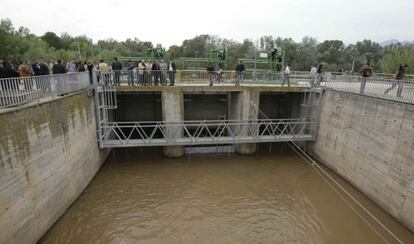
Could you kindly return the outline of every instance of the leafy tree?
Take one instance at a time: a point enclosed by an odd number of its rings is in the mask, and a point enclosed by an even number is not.
[[[382,59],[380,63],[383,72],[386,73],[394,73],[397,71],[400,64],[405,65],[406,63],[409,67],[407,74],[408,73],[413,73],[414,65],[414,46],[410,45],[412,46],[406,45],[407,46],[399,45],[393,45],[386,50],[386,54],[385,55]]]
[[[320,63],[324,63],[326,64],[325,68],[327,69],[325,70],[337,71],[341,71],[347,69],[347,64],[349,67],[349,65],[347,61],[347,55],[345,50],[345,46],[343,42],[339,40],[328,40],[321,43],[319,44],[317,48],[319,54],[318,56],[318,60]]]
[[[62,49],[64,46],[62,41],[60,37],[58,37],[55,33],[51,32],[46,32],[42,37],[41,35],[41,39],[47,43],[51,47],[53,47],[58,50],[58,49]]]
[[[396,44],[382,47],[377,43],[370,40],[364,40],[346,46],[341,40],[327,40],[319,44],[315,38],[305,36],[299,43],[290,38],[275,38],[269,34],[259,38],[257,45],[247,38],[241,42],[204,34],[186,40],[180,45],[173,45],[168,49],[167,57],[175,59],[181,57],[206,57],[209,50],[221,47],[227,47],[227,68],[232,69],[236,66],[238,58],[253,58],[256,53],[263,51],[269,51],[272,43],[284,49],[285,55],[285,64],[290,64],[293,70],[309,70],[311,66],[317,63],[326,63],[325,70],[330,71],[351,70],[354,65],[354,71],[359,71],[365,61],[369,59],[376,72],[389,72],[394,73],[400,64],[409,64],[409,71],[414,69],[414,45],[406,45]],[[0,19],[0,58],[17,61],[23,59],[32,60],[41,56],[47,59],[61,59],[68,61],[79,56],[79,48],[83,60],[90,60],[97,61],[101,58],[110,63],[114,57],[135,57],[143,55],[144,50],[154,46],[150,41],[142,41],[136,38],[119,41],[112,39],[100,40],[96,43],[86,36],[74,37],[64,32],[60,36],[50,31],[39,37],[31,33],[29,29],[23,27],[15,28],[10,19]]]

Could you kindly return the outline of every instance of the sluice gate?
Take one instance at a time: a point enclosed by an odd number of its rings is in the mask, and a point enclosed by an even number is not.
[[[322,90],[303,87],[300,91],[290,92],[267,89],[260,87],[246,87],[236,90],[232,87],[221,87],[213,89],[202,86],[190,89],[183,87],[154,87],[154,91],[145,89],[112,86],[101,84],[96,87],[96,107],[98,123],[98,139],[100,148],[161,146],[211,145],[230,144],[245,144],[298,141],[314,141],[317,131],[317,116],[314,115],[318,108],[318,103],[315,103],[313,97],[320,96]],[[268,112],[270,117],[261,117],[261,107]]]

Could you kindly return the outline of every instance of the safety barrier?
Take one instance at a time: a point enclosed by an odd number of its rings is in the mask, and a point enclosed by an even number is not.
[[[61,95],[88,88],[90,85],[90,77],[88,72],[83,72],[79,73],[71,73],[39,76],[23,77],[19,77],[0,79],[0,108],[3,108],[22,104],[35,101],[40,101],[40,99],[50,97]]]
[[[237,79],[236,71],[215,71],[211,72],[204,70],[178,70],[174,72],[167,71],[139,70],[133,70],[114,71],[103,73],[99,72],[95,72],[90,76],[88,72],[26,77],[21,77],[0,79],[0,108],[18,105],[34,101],[39,101],[43,98],[56,96],[88,88],[91,84],[91,80],[116,86],[157,85],[166,85],[170,84],[181,85],[235,84]],[[414,80],[409,77],[409,79],[398,81],[388,78],[389,74],[376,74],[367,80],[365,89],[360,90],[362,78],[358,76],[354,76],[341,73],[326,73],[312,76],[309,72],[297,71],[292,71],[288,77],[281,72],[261,71],[245,71],[239,77],[241,85],[280,85],[289,78],[289,83],[296,86],[311,87],[324,87],[331,89],[361,94],[378,97],[385,99],[409,103],[414,103]]]
[[[359,76],[339,75],[328,75],[327,77],[326,88],[341,91],[349,92],[389,100],[407,103],[414,104],[414,80],[398,80],[386,78],[382,78],[378,76],[374,77],[367,78],[366,80],[365,89],[363,85],[365,79]]]

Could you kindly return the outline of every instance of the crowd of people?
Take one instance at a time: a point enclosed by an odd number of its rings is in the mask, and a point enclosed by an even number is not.
[[[96,73],[98,82],[104,82],[105,84],[120,85],[120,78],[122,70],[126,71],[127,78],[129,86],[138,85],[175,85],[175,76],[177,69],[176,64],[172,61],[166,62],[162,59],[151,62],[144,60],[137,62],[129,60],[125,66],[115,57],[109,65],[102,60],[98,63],[89,61],[82,61],[74,59],[64,62],[62,59],[52,60],[47,64],[43,58],[34,59],[31,63],[27,60],[21,60],[18,66],[15,62],[0,60],[0,78],[25,77],[53,74],[61,74],[88,71],[90,76],[90,82],[93,83],[93,74]],[[393,78],[392,86],[385,90],[384,94],[388,93],[397,87],[397,96],[401,96],[403,79],[408,65],[400,64],[398,70]],[[220,64],[217,66],[209,62],[206,69],[210,82],[210,87],[215,82],[219,83],[223,82],[223,68]],[[311,67],[310,74],[310,87],[319,87],[323,80],[324,75],[323,64],[317,64]],[[361,80],[360,93],[364,95],[367,81],[374,73],[369,61],[362,67],[360,74]],[[237,87],[243,79],[246,69],[244,65],[241,61],[235,68],[236,78],[235,83]],[[283,79],[282,86],[286,83],[290,87],[290,66],[288,63],[283,72]]]
[[[129,86],[138,85],[165,85],[169,84],[171,86],[175,85],[175,76],[177,69],[176,64],[172,61],[166,62],[162,59],[158,61],[156,60],[152,62],[141,60],[135,64],[132,60],[128,60],[128,61],[124,68],[122,64],[115,56],[114,61],[111,65],[106,64],[104,60],[100,60],[100,62],[97,67],[98,75],[98,82],[102,81],[106,84],[120,85],[120,79],[121,73],[123,69],[127,71],[127,78]]]
[[[83,61],[78,61],[75,59],[65,62],[59,59],[57,60],[51,60],[47,64],[42,57],[29,62],[28,60],[21,60],[18,66],[14,61],[0,60],[0,78],[24,77],[45,75],[52,74],[57,74],[77,72],[83,72],[87,70],[91,70],[92,72],[94,66],[96,66],[96,63],[94,63]]]

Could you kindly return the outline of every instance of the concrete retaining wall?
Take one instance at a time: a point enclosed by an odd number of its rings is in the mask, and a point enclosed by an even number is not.
[[[34,243],[44,234],[82,192],[94,176],[108,155],[108,151],[100,151],[97,147],[95,117],[93,99],[87,96],[86,91],[56,100],[37,105],[27,107],[5,113],[0,113],[0,243]]]
[[[310,146],[310,153],[350,182],[371,199],[414,232],[414,106],[401,104],[342,92],[327,91],[322,102],[319,130],[316,142]]]

